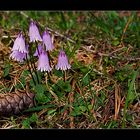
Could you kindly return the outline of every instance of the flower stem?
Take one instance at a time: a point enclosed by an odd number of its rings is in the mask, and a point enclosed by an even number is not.
[[[35,73],[37,79],[38,85],[39,83],[39,78],[37,72],[35,68],[35,64],[34,59],[32,63],[31,61],[31,65]]]
[[[49,51],[47,51],[47,53],[49,60],[49,65],[51,66],[50,60],[51,58]]]
[[[64,82],[66,82],[66,71],[64,71]]]
[[[36,85],[36,83],[32,74],[32,72],[30,66],[29,61],[27,57],[27,53],[26,55],[27,65],[28,65],[29,71],[33,80],[34,85]]]
[[[36,40],[35,42],[38,55],[39,57],[40,55],[40,51],[39,53],[38,44]]]
[[[51,62],[50,61],[51,57],[49,51],[46,51],[49,59],[49,64],[51,67]],[[52,72],[48,73],[51,75],[52,75]]]
[[[33,61],[29,61],[31,62],[31,65],[35,74],[37,79],[37,83],[39,84],[39,78],[37,73],[35,64],[34,59],[32,53],[31,56]],[[38,50],[38,45],[37,48]],[[39,49],[38,52],[39,54]],[[36,44],[37,46],[37,43]]]

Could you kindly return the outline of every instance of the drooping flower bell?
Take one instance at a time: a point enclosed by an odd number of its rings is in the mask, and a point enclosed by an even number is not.
[[[12,47],[12,51],[18,51],[22,53],[27,53],[27,49],[25,45],[25,40],[22,34],[23,33],[19,33],[17,37],[14,42],[13,49]]]
[[[23,52],[21,52],[17,50],[12,51],[11,55],[10,53],[10,58],[11,58],[17,61],[21,62],[25,61],[23,60],[26,59],[26,54],[29,59],[28,51],[28,47],[30,46],[26,45],[27,53]]]
[[[59,69],[62,70],[66,70],[71,68],[71,66],[68,62],[68,59],[64,51],[62,50],[61,49],[58,57],[58,62],[56,66],[55,67],[58,71]]]
[[[34,54],[34,56],[38,56],[39,58],[39,56],[42,52],[43,51],[43,47],[40,45],[38,45],[38,50],[36,47],[36,50]]]
[[[41,72],[46,71],[50,72],[52,69],[50,66],[49,61],[48,55],[47,55],[46,51],[43,50],[39,56],[38,65],[37,69],[41,71]]]
[[[42,39],[40,35],[39,30],[35,22],[33,21],[31,21],[29,28],[29,34],[28,34],[30,38],[30,42],[41,41],[42,41]]]
[[[52,39],[48,31],[46,29],[43,33],[42,37],[43,41],[43,43],[44,43],[46,47],[46,51],[52,51],[54,49],[54,45],[53,44]]]

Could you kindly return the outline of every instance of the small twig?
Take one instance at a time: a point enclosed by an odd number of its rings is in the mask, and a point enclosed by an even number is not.
[[[12,125],[10,126],[6,126],[2,129],[9,129],[16,128],[16,125]],[[7,125],[8,125],[8,124],[7,123]]]
[[[98,55],[102,57],[103,56],[110,57],[111,60],[112,58],[115,59],[121,60],[134,61],[139,61],[140,59],[140,57],[135,57],[137,58],[131,57],[120,57],[113,55],[115,53],[124,49],[126,48],[124,46],[113,51],[107,54],[105,53],[101,53],[94,50],[91,50],[84,46],[81,46],[81,48],[85,49],[87,51]],[[102,74],[100,72],[97,73]],[[95,72],[97,72],[96,69]]]
[[[103,73],[93,68],[92,70],[100,75],[105,75]]]
[[[3,35],[2,38],[6,38],[6,39],[10,37],[7,35]],[[11,35],[13,36],[9,36],[12,38],[16,38],[18,35]]]
[[[121,57],[115,56],[110,54],[98,53],[99,56],[106,56],[111,58],[112,60],[112,58],[120,60],[124,60],[131,61],[136,61],[140,60],[140,57],[135,58],[133,57]]]
[[[126,48],[124,46],[115,50],[108,54],[111,55],[115,53],[124,49]]]
[[[114,56],[110,56],[110,58],[112,58],[116,59],[121,60],[134,61],[139,61],[140,60],[139,56],[138,58],[130,57],[120,57]]]
[[[47,30],[57,35],[58,36],[59,36],[75,44],[76,44],[76,42],[68,37],[65,36],[65,35],[58,33],[60,32],[55,31],[52,29],[48,27],[46,27]],[[20,14],[27,18],[27,19],[31,19],[25,12],[21,11],[20,10]],[[44,25],[39,22],[38,23],[39,25],[44,28]]]
[[[127,22],[123,31],[121,39],[121,43],[119,44],[123,44],[123,40],[127,29],[132,20],[132,17],[130,16]]]
[[[120,109],[120,100],[121,102],[120,93],[120,89],[118,85],[116,83],[115,86],[115,111],[114,120],[117,120]]]

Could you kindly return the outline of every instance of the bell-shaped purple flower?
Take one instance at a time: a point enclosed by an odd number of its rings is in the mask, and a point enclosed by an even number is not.
[[[46,71],[50,72],[52,69],[50,66],[49,61],[48,55],[47,55],[46,51],[42,51],[40,55],[39,56],[38,65],[37,69],[41,71],[41,72]]]
[[[26,53],[22,53],[16,50],[14,51],[10,54],[10,58],[11,58],[17,61],[22,62],[23,62],[26,57]]]
[[[38,56],[39,58],[39,56],[42,52],[43,51],[43,47],[40,45],[38,45],[38,50],[36,47],[36,50],[34,54],[34,56]]]
[[[58,62],[56,66],[55,67],[58,71],[59,69],[62,70],[66,70],[71,68],[71,66],[68,62],[68,59],[64,51],[62,50],[61,49],[58,57]]]
[[[23,33],[19,33],[17,37],[14,42],[13,49],[12,47],[12,51],[18,51],[22,53],[27,53],[27,50],[25,46],[25,40],[22,34]]]
[[[41,41],[42,41],[42,39],[40,35],[39,30],[35,22],[33,21],[31,21],[29,28],[29,32],[30,42]]]
[[[10,53],[10,58],[11,58],[17,61],[21,62],[25,61],[23,60],[26,59],[26,54],[29,59],[28,51],[28,47],[30,46],[26,45],[27,53],[23,52],[21,52],[17,50],[12,51],[11,55]]]
[[[46,51],[50,51],[54,49],[54,45],[53,44],[52,39],[48,31],[46,29],[43,33],[42,37],[43,41],[43,43],[44,43],[46,47]]]

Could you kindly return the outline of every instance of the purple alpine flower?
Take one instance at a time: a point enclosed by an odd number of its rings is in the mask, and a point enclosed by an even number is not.
[[[41,41],[42,41],[42,39],[40,35],[38,27],[37,27],[35,22],[33,21],[31,21],[29,28],[29,32],[30,42]]]
[[[12,53],[10,54],[10,58],[11,58],[17,61],[21,62],[25,61],[23,60],[26,59],[26,54],[29,59],[29,57],[28,52],[26,53],[25,52],[21,52],[17,50],[16,50],[12,51]],[[28,48],[30,46],[26,45],[26,48],[27,50],[28,51]]]
[[[11,58],[17,61],[22,62],[23,62],[26,56],[26,53],[22,53],[16,50],[14,51],[10,54],[10,58]]]
[[[19,33],[17,37],[14,42],[13,49],[12,47],[12,51],[18,51],[22,53],[27,53],[27,50],[25,46],[25,40],[22,34],[23,33]]]
[[[68,62],[68,59],[64,51],[62,50],[61,49],[58,57],[58,62],[56,66],[55,67],[58,71],[59,69],[62,70],[66,70],[71,68],[71,66]]]
[[[36,50],[34,54],[34,56],[38,56],[39,58],[39,56],[42,52],[43,51],[43,47],[40,45],[38,45],[38,50],[36,47]],[[38,52],[39,50],[39,54]]]
[[[39,57],[38,64],[38,65],[37,69],[41,71],[41,72],[46,71],[50,72],[52,69],[49,64],[49,59],[47,54],[46,51],[42,51]]]
[[[46,29],[43,33],[42,37],[43,41],[43,43],[44,43],[46,47],[46,51],[50,51],[54,49],[54,45],[53,44],[52,39],[48,31]]]

